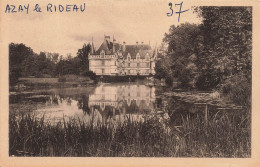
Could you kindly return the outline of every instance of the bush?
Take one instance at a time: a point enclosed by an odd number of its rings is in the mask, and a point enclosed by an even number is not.
[[[93,71],[87,71],[82,75],[87,76],[91,79],[95,81],[97,78],[96,72],[95,74]]]
[[[251,104],[251,81],[250,81],[243,75],[233,75],[225,80],[220,86],[220,89],[221,91],[228,99],[237,104],[245,106],[250,106]]]

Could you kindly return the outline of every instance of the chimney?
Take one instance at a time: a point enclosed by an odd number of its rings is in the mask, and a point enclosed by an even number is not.
[[[126,48],[125,44],[127,43],[125,42],[123,42],[123,52],[125,52]]]

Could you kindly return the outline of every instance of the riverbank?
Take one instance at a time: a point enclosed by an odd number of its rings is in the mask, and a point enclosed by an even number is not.
[[[75,75],[67,75],[57,78],[38,78],[34,77],[20,78],[16,84],[12,86],[10,86],[10,90],[13,91],[17,91],[32,90],[36,89],[55,88],[62,88],[73,87],[84,86],[93,85],[96,83],[88,77],[79,76]]]
[[[179,91],[181,92],[175,91],[170,91],[162,94],[165,98],[169,98],[175,96],[173,97],[178,97],[179,100],[184,102],[196,104],[206,104],[214,106],[218,108],[225,109],[231,109],[238,110],[246,108],[246,106],[244,106],[238,105],[229,100],[223,95],[216,91],[215,92],[211,91],[211,92],[189,91]]]

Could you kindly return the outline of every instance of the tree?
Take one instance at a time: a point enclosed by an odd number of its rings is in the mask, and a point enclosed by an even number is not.
[[[165,57],[158,60],[155,65],[155,78],[160,79],[164,78],[165,80],[166,78],[166,83],[169,85],[171,85],[173,81],[173,77],[172,70],[170,67],[171,67],[171,59],[168,58],[170,57],[165,56]]]
[[[92,71],[86,71],[88,72],[84,73],[84,76],[87,76],[91,79],[95,81],[97,80],[97,76],[96,73],[95,73]]]
[[[79,67],[81,72],[89,71],[89,61],[88,56],[90,52],[91,48],[91,45],[90,44],[86,45],[88,44],[84,44],[82,48],[78,50],[77,55],[77,56],[81,61],[80,67]]]
[[[28,47],[27,47],[23,44],[17,44],[11,43],[9,46],[9,80],[11,85],[15,84],[18,80],[18,78],[22,76],[22,71],[23,71],[25,67],[23,65],[22,67],[22,62],[30,56],[31,56],[34,54],[32,49]]]
[[[47,58],[53,62],[55,64],[57,64],[59,56],[59,54],[57,53],[52,53],[48,52],[47,54]]]
[[[196,63],[189,60],[190,56],[198,53],[197,45],[198,37],[200,33],[198,25],[194,24],[185,23],[178,26],[172,25],[170,28],[168,33],[166,33],[163,42],[168,44],[168,48],[164,56],[156,64],[155,69],[157,78],[163,77],[168,80],[169,83],[176,79],[181,82],[181,86],[186,87],[193,87],[193,83],[196,78],[192,70],[197,70]]]
[[[203,47],[200,48],[198,56],[198,60],[197,64],[200,70],[200,85],[204,85],[204,87],[214,87],[231,75],[235,75],[241,72],[247,76],[251,80],[251,68],[252,46],[252,7],[206,7],[204,6],[195,8],[195,12],[202,18],[202,24],[200,25],[201,37],[200,43]]]

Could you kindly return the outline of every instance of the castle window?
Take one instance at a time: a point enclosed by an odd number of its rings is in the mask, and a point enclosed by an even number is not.
[[[138,53],[136,58],[137,60],[138,61],[139,61],[140,57],[139,53]]]
[[[104,68],[103,70],[102,68],[102,74],[106,73],[105,72]]]
[[[137,63],[137,67],[141,66],[139,65],[141,64]]]
[[[130,61],[130,57],[128,57],[128,61]]]
[[[149,54],[146,55],[146,59],[148,62],[149,58]]]
[[[128,74],[130,74],[130,70],[128,70]]]
[[[106,53],[102,50],[100,53],[100,54],[102,57],[103,58],[105,54]]]
[[[130,67],[130,63],[128,63],[128,67]]]
[[[146,63],[147,67],[149,67],[149,63]]]
[[[106,65],[105,64],[105,60],[102,60],[102,66]]]

